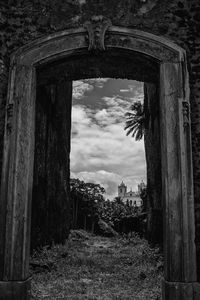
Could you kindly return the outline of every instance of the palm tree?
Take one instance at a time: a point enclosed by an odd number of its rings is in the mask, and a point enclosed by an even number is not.
[[[144,105],[139,101],[138,101],[131,105],[130,110],[132,111],[130,111],[125,114],[126,120],[126,122],[124,130],[127,130],[126,136],[127,134],[127,136],[131,134],[135,139],[136,141],[141,140],[144,134],[145,128],[145,118]]]

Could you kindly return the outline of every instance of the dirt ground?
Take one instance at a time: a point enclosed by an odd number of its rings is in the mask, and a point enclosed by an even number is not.
[[[130,239],[124,238],[108,238],[96,236],[81,231],[80,234],[73,233],[65,245],[54,246],[50,249],[44,248],[40,253],[36,252],[32,255],[30,272],[32,276],[32,299],[61,300],[61,299],[72,300],[101,300],[126,300],[130,299],[137,300],[161,300],[161,281],[163,269],[163,264],[162,257],[158,248],[151,249],[148,245],[146,241],[136,236]]]

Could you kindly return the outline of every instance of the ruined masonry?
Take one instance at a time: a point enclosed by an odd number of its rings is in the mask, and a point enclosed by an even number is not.
[[[154,171],[162,177],[162,200],[151,207],[152,216],[163,213],[165,260],[165,273],[162,285],[163,300],[200,300],[200,4],[199,0],[41,0],[35,1],[27,0],[2,0],[0,7],[0,187],[0,300],[30,300],[29,255],[30,249],[42,243],[63,242],[68,235],[70,226],[69,167],[72,81],[82,78],[107,77],[134,79],[145,83],[145,94],[150,104],[149,129],[153,148],[158,148],[161,158]]]

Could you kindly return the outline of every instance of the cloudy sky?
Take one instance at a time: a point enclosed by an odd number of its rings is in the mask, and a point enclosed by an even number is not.
[[[137,190],[137,184],[142,180],[146,180],[146,171],[143,140],[136,143],[133,137],[126,136],[124,129],[125,120],[124,115],[134,101],[139,100],[143,101],[143,88],[142,83],[130,80],[112,79],[90,79],[78,81],[74,81],[73,86],[72,128],[71,137],[71,177],[79,178],[87,182],[93,182],[101,184],[106,190],[105,197],[111,199],[117,196],[117,187],[123,180],[128,187]]]

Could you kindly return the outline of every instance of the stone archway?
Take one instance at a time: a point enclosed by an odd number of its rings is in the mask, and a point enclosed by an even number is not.
[[[159,66],[160,96],[162,167],[163,186],[165,267],[165,278],[163,282],[163,299],[170,300],[195,300],[196,264],[194,237],[194,213],[192,171],[189,102],[189,87],[186,57],[184,50],[167,40],[145,32],[112,26],[110,22],[102,17],[94,17],[91,22],[87,22],[83,28],[64,31],[36,41],[20,49],[13,56],[11,62],[9,88],[9,94],[7,102],[6,127],[4,141],[4,158],[2,176],[1,200],[4,208],[1,213],[3,228],[1,236],[1,246],[0,260],[2,267],[2,276],[0,284],[0,299],[28,299],[30,287],[30,281],[28,277],[29,263],[30,223],[31,202],[33,179],[35,108],[36,72],[40,67],[76,56],[84,55],[89,57],[93,54],[97,56],[104,52],[105,57],[109,51],[127,53],[148,63],[153,62]]]

